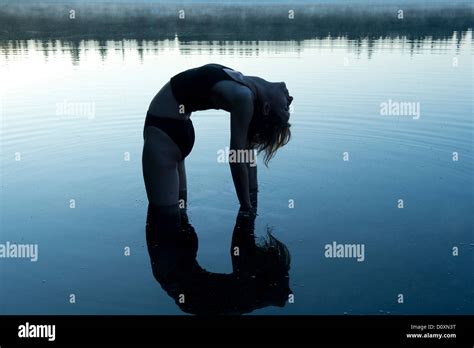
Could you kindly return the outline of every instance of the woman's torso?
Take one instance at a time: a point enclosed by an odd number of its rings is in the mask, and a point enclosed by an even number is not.
[[[251,88],[244,82],[242,74],[230,68],[217,64],[206,64],[206,65],[184,71],[172,77],[161,89],[153,99],[148,110],[150,114],[159,117],[178,119],[182,120],[189,118],[191,113],[198,110],[217,109],[226,109],[226,102],[219,97],[219,88],[223,86],[218,82],[225,81],[232,81],[249,88]]]

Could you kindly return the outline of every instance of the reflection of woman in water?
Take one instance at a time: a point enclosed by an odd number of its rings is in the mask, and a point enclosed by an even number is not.
[[[290,139],[289,106],[293,98],[289,94],[284,82],[272,83],[258,77],[245,75],[224,66],[216,64],[209,64],[182,72],[170,79],[152,100],[147,115],[144,128],[143,171],[146,189],[149,202],[156,206],[172,206],[181,201],[187,202],[186,178],[184,160],[191,151],[194,143],[194,130],[190,117],[191,113],[198,110],[221,109],[230,112],[230,126],[231,130],[230,149],[236,151],[240,150],[264,152],[264,158],[266,165],[280,147],[286,144]],[[240,161],[239,163],[230,163],[231,171],[241,210],[251,210],[251,195],[257,192],[257,180],[256,167]]]
[[[187,221],[185,213],[177,207],[168,210],[154,209],[150,203],[147,220],[147,243],[154,276],[168,294],[184,312],[195,314],[215,315],[220,314],[238,314],[249,313],[256,309],[271,306],[283,307],[291,294],[288,273],[290,266],[290,253],[285,245],[269,234],[263,244],[256,244],[254,233],[255,214],[239,212],[233,232],[231,250],[233,272],[229,274],[213,273],[204,270],[196,261],[198,240],[193,228]]]

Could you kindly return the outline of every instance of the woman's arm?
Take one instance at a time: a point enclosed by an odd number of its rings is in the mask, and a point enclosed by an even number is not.
[[[258,197],[257,198],[258,192],[258,184],[257,175],[256,156],[248,166],[249,184],[250,201],[252,205],[253,209],[257,207]]]
[[[244,151],[254,151],[247,148],[247,137],[248,129],[253,113],[253,101],[250,93],[240,93],[232,100],[231,121],[231,134],[230,149],[237,153],[246,153]],[[240,203],[241,209],[250,210],[252,207],[250,197],[249,163],[244,161],[238,156],[234,156],[238,160],[233,162],[229,161],[233,180],[237,195]],[[250,156],[242,156],[246,159],[250,159]]]

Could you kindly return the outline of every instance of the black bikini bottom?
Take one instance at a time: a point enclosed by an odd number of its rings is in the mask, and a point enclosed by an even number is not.
[[[181,120],[173,119],[169,118],[157,117],[153,115],[148,112],[146,118],[144,128],[149,126],[153,126],[161,130],[167,134],[176,144],[179,148],[181,152],[183,160],[188,156],[192,149],[194,144],[195,138],[194,128],[191,120]]]

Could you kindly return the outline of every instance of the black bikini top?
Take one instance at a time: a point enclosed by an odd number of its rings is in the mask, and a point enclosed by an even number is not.
[[[223,69],[234,70],[219,64],[207,64],[200,67],[190,69],[182,72],[172,77],[170,81],[172,92],[179,105],[184,105],[185,111],[186,113],[200,110],[205,110],[214,108],[211,102],[211,88],[218,82],[224,80],[229,80],[244,84],[230,77]]]

